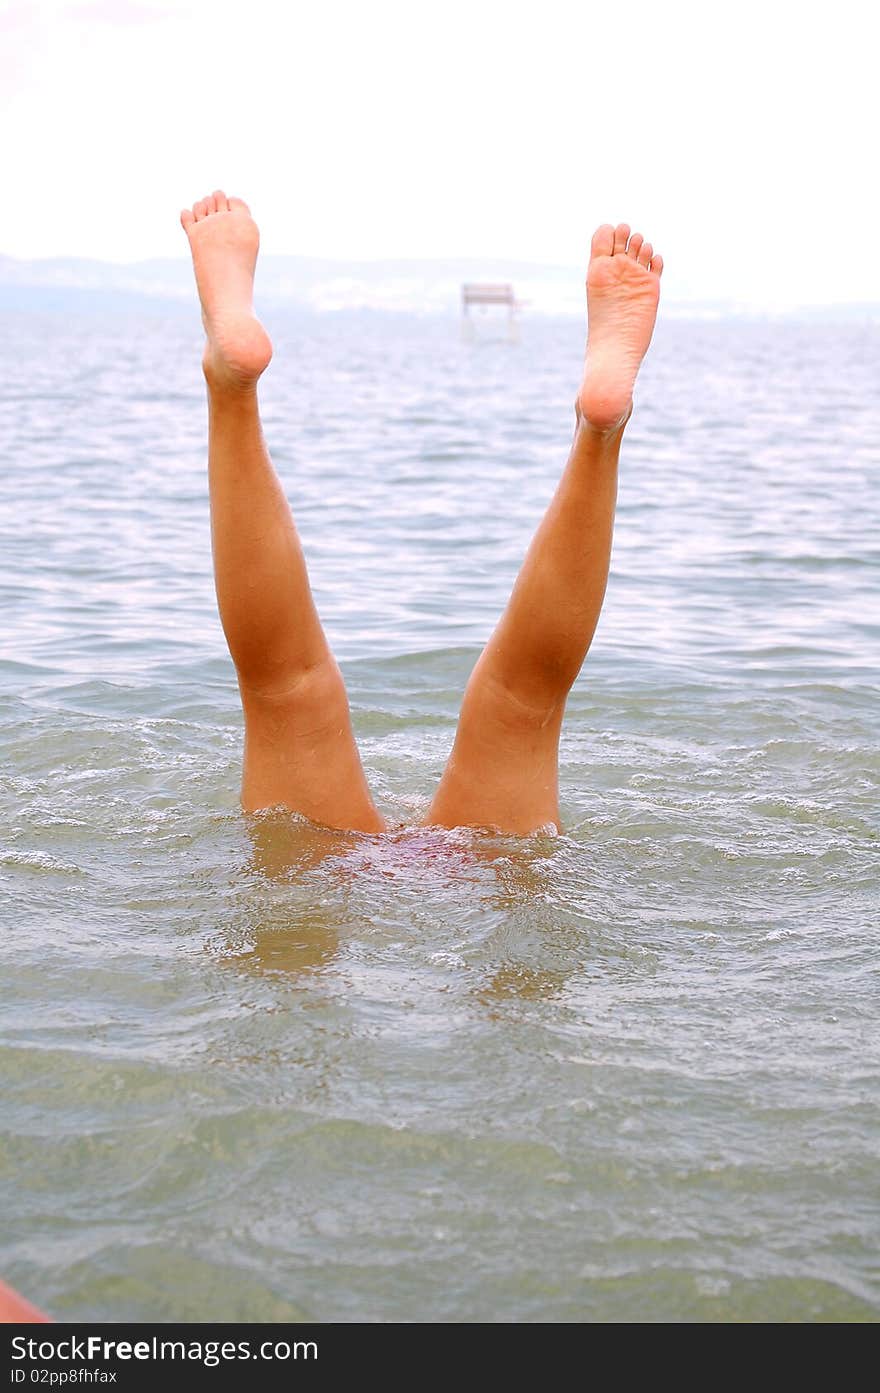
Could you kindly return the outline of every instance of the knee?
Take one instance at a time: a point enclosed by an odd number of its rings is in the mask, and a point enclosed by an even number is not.
[[[466,700],[481,708],[485,719],[487,715],[499,729],[533,734],[537,737],[555,732],[561,722],[565,702],[555,694],[505,681],[503,676],[478,664],[468,684]]]
[[[349,711],[347,697],[341,673],[332,655],[293,674],[289,672],[275,681],[254,686],[238,677],[246,719],[272,725],[294,726],[304,734],[318,734],[348,721]]]

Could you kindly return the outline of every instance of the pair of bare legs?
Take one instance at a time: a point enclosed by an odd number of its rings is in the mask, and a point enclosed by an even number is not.
[[[317,614],[294,520],[265,445],[258,412],[257,381],[271,359],[271,342],[253,312],[253,282],[260,235],[245,203],[217,191],[180,215],[190,242],[207,339],[203,363],[209,402],[209,472],[213,557],[220,615],[238,678],[245,719],[242,805],[246,812],[281,805],[327,826],[376,833],[386,828],[369,791],[353,733],[345,687]],[[424,823],[439,826],[486,826],[521,835],[558,823],[558,746],[566,699],[589,648],[603,602],[609,569],[621,438],[632,407],[632,388],[656,321],[662,260],[642,237],[623,224],[601,226],[594,235],[587,281],[589,327],[584,373],[576,401],[576,425],[572,448],[557,491],[532,541],[506,609],[467,682],[455,744]]]

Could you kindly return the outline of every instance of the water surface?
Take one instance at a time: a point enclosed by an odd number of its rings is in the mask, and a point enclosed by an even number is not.
[[[877,326],[661,322],[625,444],[609,600],[571,703],[562,746],[563,836],[525,839],[414,830],[449,753],[462,686],[499,612],[567,452],[582,336],[576,322],[526,320],[518,345],[482,326],[475,343],[461,343],[454,321],[398,315],[269,316],[277,351],[263,394],[266,435],[301,525],[319,607],[346,677],[369,778],[395,830],[376,839],[328,833],[277,814],[245,819],[237,808],[242,723],[212,590],[205,470],[205,415],[196,316],[6,315],[3,341],[0,602],[2,1013],[0,1020],[0,1271],[60,1318],[111,1320],[875,1320],[880,1310],[880,1037],[878,1033],[878,445]]]

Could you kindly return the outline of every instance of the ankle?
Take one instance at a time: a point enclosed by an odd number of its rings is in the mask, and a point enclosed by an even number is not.
[[[612,425],[599,427],[592,422],[583,410],[580,392],[575,401],[575,441],[581,440],[588,441],[598,446],[611,445],[618,449],[627,424],[632,414],[633,404],[631,399],[624,414]]]
[[[258,379],[242,382],[218,374],[205,362],[203,368],[207,391],[209,410],[212,414],[221,413],[251,413],[258,410],[257,387]]]

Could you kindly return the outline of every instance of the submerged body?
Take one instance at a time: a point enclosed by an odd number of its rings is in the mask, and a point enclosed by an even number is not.
[[[181,214],[192,252],[207,339],[203,362],[209,402],[209,473],[215,578],[220,615],[237,673],[245,719],[242,807],[249,812],[280,805],[330,827],[371,833],[387,830],[367,784],[351,725],[346,689],[317,614],[295,523],[262,436],[256,386],[272,355],[271,342],[253,312],[253,282],[260,235],[245,203],[218,191]],[[641,236],[622,224],[601,226],[594,235],[587,279],[589,326],[584,374],[577,394],[575,438],[559,486],[529,548],[506,609],[474,668],[466,689],[454,746],[424,824],[438,826],[490,826],[516,835],[559,824],[558,746],[566,700],[589,648],[604,598],[610,560],[621,438],[632,407],[632,387],[654,329],[663,261]]]

